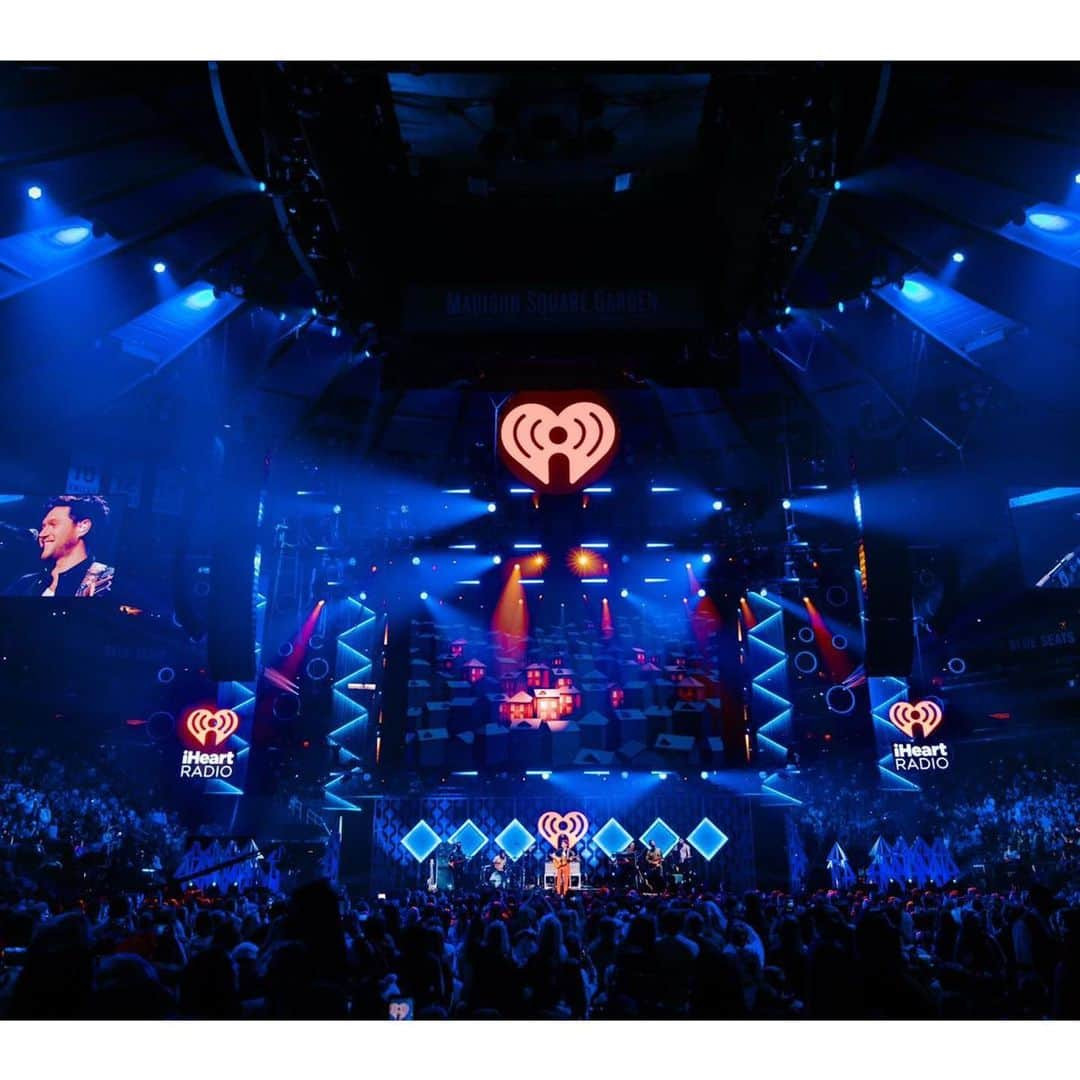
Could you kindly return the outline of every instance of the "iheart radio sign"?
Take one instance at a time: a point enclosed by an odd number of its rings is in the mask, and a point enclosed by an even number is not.
[[[546,811],[538,820],[538,830],[542,836],[552,847],[557,849],[561,838],[566,836],[571,849],[587,834],[589,824],[588,820],[582,811],[572,811],[564,815],[554,811]]]
[[[191,779],[227,779],[232,776],[236,756],[234,751],[226,751],[221,748],[239,728],[239,718],[233,710],[198,707],[190,710],[182,722],[180,730],[182,740],[191,745],[193,741],[201,749],[186,749],[182,752],[179,770],[180,777]]]
[[[596,481],[607,470],[619,447],[619,429],[615,416],[602,396],[592,391],[537,392],[516,393],[505,406],[499,426],[499,450],[503,463],[520,480],[539,493],[566,494],[578,491]]]

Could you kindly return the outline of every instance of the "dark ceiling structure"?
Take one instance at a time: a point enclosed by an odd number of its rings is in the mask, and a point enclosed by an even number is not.
[[[722,474],[716,482],[746,488],[775,485],[778,432],[798,459],[842,469],[851,429],[896,441],[902,467],[1000,460],[1024,433],[1071,432],[1080,334],[1080,184],[1080,69],[1075,65],[757,63],[458,65],[408,63],[12,64],[0,67],[0,381],[10,406],[9,450],[39,424],[44,387],[51,421],[72,431],[88,415],[112,417],[116,445],[167,453],[226,422],[245,425],[264,446],[382,460],[436,477],[490,458],[493,407],[517,385],[581,382],[634,397],[638,450]],[[487,318],[522,295],[541,304],[543,318]],[[167,305],[184,297],[180,318]]]

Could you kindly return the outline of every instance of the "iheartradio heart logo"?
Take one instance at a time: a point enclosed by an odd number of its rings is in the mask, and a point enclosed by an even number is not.
[[[567,836],[569,840],[569,847],[572,848],[587,834],[589,823],[585,815],[579,811],[572,811],[565,816],[553,811],[548,811],[541,815],[538,822],[538,832],[553,848],[557,848],[560,836]]]
[[[504,464],[517,478],[542,493],[563,494],[574,492],[598,479],[609,466],[617,451],[619,436],[618,425],[609,407],[599,395],[590,391],[522,393],[515,395],[507,405],[499,426],[499,449]]]
[[[206,747],[211,736],[213,736],[212,746],[219,747],[239,729],[239,719],[236,713],[228,708],[215,711],[205,708],[197,708],[190,712],[185,721],[185,729],[201,746]]]
[[[917,703],[897,702],[889,709],[889,719],[892,724],[909,737],[915,737],[915,724],[921,725],[921,737],[926,738],[941,724],[943,717],[942,709],[935,701],[927,700]]]

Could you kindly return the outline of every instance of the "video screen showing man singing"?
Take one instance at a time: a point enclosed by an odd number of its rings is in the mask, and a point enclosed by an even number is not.
[[[36,569],[15,579],[4,591],[4,596],[41,597],[101,597],[110,593],[114,578],[114,567],[98,560],[97,555],[106,545],[110,514],[109,503],[99,495],[59,495],[46,500],[36,538],[39,564]]]

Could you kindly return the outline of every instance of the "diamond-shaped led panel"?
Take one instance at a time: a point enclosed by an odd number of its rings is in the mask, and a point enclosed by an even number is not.
[[[442,841],[436,832],[422,819],[402,838],[401,842],[403,847],[419,862],[429,857]]]
[[[677,834],[661,818],[657,818],[640,838],[644,843],[649,844],[655,841],[665,858],[676,844],[679,838]]]
[[[447,839],[450,844],[460,844],[466,857],[471,859],[488,844],[488,837],[469,819]]]
[[[617,820],[612,818],[594,835],[594,843],[609,857],[622,850],[630,843],[633,838]]]
[[[687,837],[688,843],[696,849],[707,861],[711,860],[728,841],[728,837],[713,823],[706,816]]]
[[[523,825],[516,818],[495,838],[495,842],[515,863],[535,843],[535,839]]]

